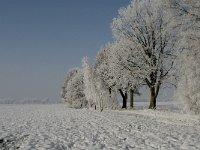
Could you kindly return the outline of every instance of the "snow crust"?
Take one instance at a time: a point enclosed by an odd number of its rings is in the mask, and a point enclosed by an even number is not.
[[[106,110],[101,112],[85,109],[80,110],[68,108],[62,104],[56,104],[52,105],[0,105],[0,149],[19,149],[23,150],[36,149],[40,150],[49,149],[61,150],[70,149],[76,150],[81,149],[93,150],[98,149],[118,149],[116,150],[125,149],[136,149],[134,150],[143,149],[147,150],[156,149],[169,149],[171,150],[176,149],[195,150],[200,149],[200,119],[196,116],[187,115],[178,113],[160,110]]]

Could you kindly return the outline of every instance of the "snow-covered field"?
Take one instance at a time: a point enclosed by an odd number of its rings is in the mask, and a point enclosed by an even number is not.
[[[189,150],[200,149],[200,121],[198,117],[158,110],[146,110],[106,111],[100,112],[86,109],[80,110],[66,108],[66,106],[62,104],[56,104],[52,105],[0,105],[0,149],[21,149],[25,150],[32,149],[53,149],[58,150],[73,149],[86,149],[90,150],[101,149],[114,149],[118,150],[123,149],[133,149],[137,150],[142,149],[146,150],[155,149],[182,149]]]

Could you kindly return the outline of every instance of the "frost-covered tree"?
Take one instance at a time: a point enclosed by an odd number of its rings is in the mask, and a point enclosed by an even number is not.
[[[187,62],[185,62],[182,60],[183,64],[181,65],[181,69],[180,74],[181,72],[180,78],[177,89],[175,98],[180,102],[183,104],[184,111],[189,112],[196,114],[200,114],[200,54],[199,52],[197,53],[195,55],[195,53],[187,55],[186,54],[182,55],[182,59],[187,60]],[[199,50],[200,52],[200,49]]]
[[[200,10],[199,12],[200,6],[200,1],[198,0],[168,0],[170,7],[171,8],[173,9],[175,14],[177,14],[174,16],[178,16],[183,18],[181,19],[188,20],[188,18],[191,22],[192,20],[196,22],[196,21],[200,21]]]
[[[78,68],[74,68],[74,69],[69,70],[65,78],[63,88],[62,86],[61,96],[65,101],[66,99],[66,97],[65,96],[67,92],[66,88],[69,82],[72,78],[78,71],[79,69]]]
[[[123,99],[123,103],[122,108],[127,108],[127,104],[128,94],[129,92],[130,104],[131,109],[133,106],[133,104],[134,94],[138,94],[137,87],[138,89],[139,83],[139,79],[136,78],[130,70],[126,69],[125,65],[126,65],[124,60],[127,60],[121,52],[121,48],[123,49],[122,45],[118,45],[120,44],[117,42],[112,44],[110,60],[109,65],[110,63],[110,72],[112,73],[113,79],[115,82],[115,87],[117,88],[121,95]]]
[[[104,83],[106,87],[109,91],[110,94],[112,94],[112,90],[114,93],[113,89],[114,90],[115,83],[113,75],[110,68],[111,68],[110,63],[111,58],[112,56],[111,52],[112,44],[110,43],[109,42],[106,46],[101,49],[100,50],[97,55],[96,58],[94,68],[95,75],[99,77]]]
[[[84,91],[85,95],[90,107],[101,110],[101,111],[105,108],[109,108],[109,109],[118,107],[117,106],[117,102],[115,97],[111,96],[110,97],[109,91],[108,91],[106,86],[103,80],[96,75],[94,69],[92,65],[90,65],[87,58],[84,58],[83,60],[83,64],[84,82]]]
[[[156,108],[156,99],[158,95],[161,85],[171,76],[170,73],[174,65],[173,64],[176,57],[174,52],[174,44],[176,40],[176,29],[172,23],[173,19],[171,15],[165,7],[163,1],[159,0],[133,0],[130,5],[125,8],[121,8],[119,11],[119,16],[113,19],[112,28],[113,34],[116,40],[118,48],[115,48],[118,50],[117,55],[119,55],[122,60],[124,68],[130,71],[133,77],[139,81],[143,81],[150,89],[150,95],[151,95],[149,108]]]
[[[89,105],[89,107],[95,107],[95,109],[97,104],[98,106],[97,101],[95,101],[97,96],[95,95],[96,93],[95,88],[95,84],[93,72],[92,67],[89,63],[88,60],[88,58],[83,58],[82,63],[83,70],[84,76],[84,86],[85,84],[84,92]]]
[[[95,73],[105,84],[109,91],[111,97],[112,94],[116,94],[116,89],[118,89],[123,99],[123,108],[126,108],[127,94],[126,92],[124,93],[123,94],[122,87],[119,87],[119,79],[117,79],[116,72],[112,72],[116,69],[113,68],[113,63],[111,62],[113,55],[112,51],[113,45],[114,44],[108,43],[106,46],[101,49],[97,55],[94,68],[95,69]]]
[[[81,69],[74,69],[70,71],[69,71],[65,79],[65,80],[62,93],[62,98],[64,98],[66,103],[70,106],[68,107],[77,108],[83,108],[88,106],[88,103],[85,96],[84,91],[83,77],[83,73]]]
[[[117,89],[122,97],[123,101],[122,109],[123,108],[127,108],[127,106],[128,90],[130,93],[130,107],[133,107],[133,96],[136,90],[135,91],[135,86],[133,86],[134,80],[132,76],[129,76],[128,78],[129,73],[126,69],[125,71],[122,66],[118,65],[120,63],[117,55],[116,57],[114,53],[115,51],[115,44],[111,43],[108,43],[107,45],[100,50],[96,58],[94,69],[95,69],[95,73],[98,77],[102,79],[106,86],[109,90],[110,94],[116,94],[116,89]]]
[[[200,60],[200,6],[200,1],[198,0],[169,0],[170,7],[174,11],[172,11],[174,15],[176,18],[180,23],[181,32],[179,34],[179,41],[177,44],[178,52],[180,57],[179,58],[179,73],[180,79],[178,84],[178,88],[175,96],[177,100],[183,103],[184,109],[186,111],[188,111],[196,114],[200,114]]]

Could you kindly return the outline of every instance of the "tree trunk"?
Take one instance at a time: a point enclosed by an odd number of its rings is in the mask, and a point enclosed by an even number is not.
[[[150,101],[149,109],[156,109],[156,97],[157,99],[156,93],[154,85],[153,87],[150,87],[151,98]]]
[[[112,92],[112,90],[109,86],[109,95],[111,98],[112,94],[111,96]]]
[[[119,91],[123,99],[123,104],[122,108],[127,108],[127,92],[126,90],[125,95],[121,89],[119,89]]]
[[[102,113],[103,109],[103,101],[100,101],[100,110]]]
[[[130,108],[133,108],[134,104],[133,106],[134,102],[134,90],[132,89],[130,89]]]
[[[111,95],[112,90],[109,86],[109,94]]]

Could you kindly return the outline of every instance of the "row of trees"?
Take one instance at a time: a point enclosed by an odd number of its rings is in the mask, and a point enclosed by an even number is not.
[[[148,86],[150,93],[150,102],[149,109],[156,109],[156,101],[161,87],[165,86],[167,84],[175,84],[176,79],[179,79],[178,89],[176,94],[178,99],[183,99],[191,105],[188,95],[195,93],[195,105],[198,105],[194,111],[200,108],[199,100],[200,96],[200,92],[196,88],[200,87],[199,80],[200,76],[199,63],[197,58],[199,58],[199,20],[200,22],[199,13],[199,4],[198,0],[141,0],[133,0],[128,6],[119,10],[119,15],[113,19],[112,26],[111,26],[114,38],[114,41],[105,45],[106,46],[99,51],[94,65],[90,65],[85,57],[83,61],[83,68],[70,71],[67,75],[63,89],[62,96],[71,105],[77,101],[82,102],[77,107],[89,107],[100,108],[101,110],[106,107],[113,108],[117,107],[116,93],[119,92],[123,99],[123,108],[127,108],[127,98],[130,97],[130,107],[133,107],[133,102],[134,94],[139,94],[138,89],[143,86]],[[192,86],[191,91],[187,90],[187,86]],[[186,109],[190,109],[194,106],[190,106]],[[190,66],[193,66],[192,71],[190,70]],[[188,94],[184,96],[182,93]],[[71,94],[76,94],[73,96],[69,95]],[[186,91],[190,93],[185,93]]]
[[[83,108],[88,107],[86,108],[92,107],[90,108],[98,109],[102,111],[105,108],[115,109],[118,105],[114,92],[112,93],[108,90],[107,89],[105,82],[98,76],[96,71],[95,71],[93,66],[89,64],[88,59],[89,58],[85,57],[82,62],[83,63],[83,67],[82,69],[76,68],[71,70],[67,73],[61,95],[63,99],[67,102],[70,107],[77,108]]]

